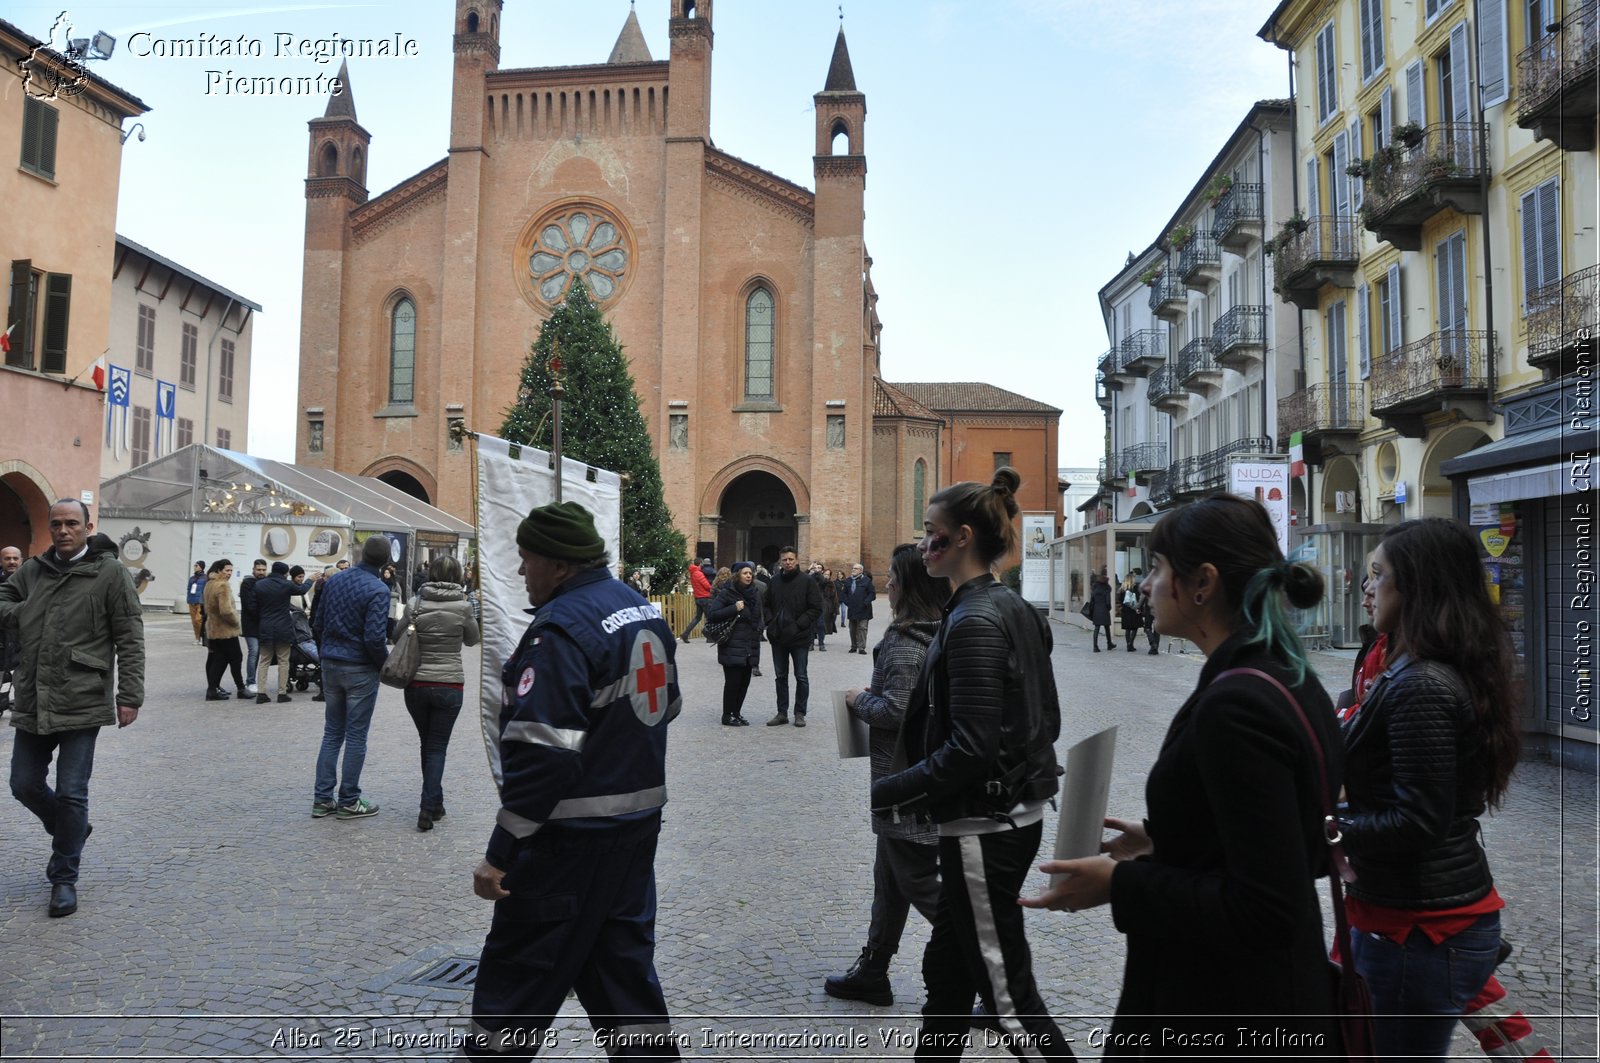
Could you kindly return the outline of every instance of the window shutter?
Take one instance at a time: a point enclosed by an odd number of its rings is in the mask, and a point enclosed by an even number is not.
[[[1479,46],[1479,65],[1484,91],[1484,107],[1504,103],[1509,94],[1506,11],[1505,0],[1479,0],[1478,40]]]
[[[1560,220],[1558,184],[1556,179],[1551,179],[1536,189],[1539,206],[1539,237],[1541,261],[1540,276],[1541,286],[1558,282],[1562,276],[1560,244]]]
[[[1403,312],[1401,270],[1398,263],[1390,267],[1388,271],[1389,305],[1389,320],[1386,324],[1389,331],[1389,350],[1397,350],[1403,343]]]
[[[70,314],[71,274],[46,274],[44,331],[41,355],[41,371],[49,373],[64,373],[66,364],[69,320]]]
[[[1307,179],[1307,218],[1314,217],[1319,214],[1321,210],[1320,191],[1318,185],[1318,160],[1314,157],[1306,159]]]
[[[1371,17],[1373,62],[1373,73],[1380,71],[1385,67],[1385,43],[1384,24],[1381,0],[1369,0]]]
[[[1358,116],[1352,124],[1350,133],[1351,155],[1352,159],[1358,159],[1363,158],[1363,120]],[[1359,177],[1346,175],[1346,180],[1349,186],[1351,201],[1354,209],[1358,210],[1362,207],[1364,200],[1364,180]]]
[[[38,169],[41,114],[45,109],[42,104],[30,97],[25,96],[23,104],[23,121],[20,162],[23,167],[31,169]]]
[[[1317,55],[1318,107],[1319,122],[1324,121],[1337,110],[1336,89],[1336,62],[1334,28],[1331,23],[1316,37]]]
[[[1351,180],[1345,172],[1349,163],[1348,136],[1342,129],[1333,139],[1332,164],[1330,177],[1332,185],[1334,213],[1340,217],[1347,217],[1350,213],[1349,185]]]
[[[1374,153],[1389,142],[1393,125],[1393,100],[1392,87],[1387,86],[1383,89],[1380,99],[1378,126],[1374,131]]]
[[[1370,302],[1368,286],[1364,283],[1357,286],[1358,339],[1359,369],[1361,378],[1366,379],[1370,374],[1371,353],[1370,344]]]
[[[11,349],[6,356],[6,364],[16,366],[31,368],[32,304],[30,297],[32,272],[31,260],[12,260],[10,280],[10,298],[5,327],[15,329],[11,333]]]
[[[1423,126],[1427,125],[1426,104],[1423,83],[1423,68],[1420,59],[1407,67],[1405,76],[1406,82],[1407,121]]]
[[[53,179],[55,175],[55,167],[58,113],[54,108],[40,105],[41,116],[39,142],[39,160],[37,165],[40,172]]]
[[[1451,29],[1449,43],[1451,70],[1455,88],[1452,94],[1452,112],[1447,120],[1459,124],[1470,123],[1472,112],[1472,85],[1466,24],[1464,20]]]

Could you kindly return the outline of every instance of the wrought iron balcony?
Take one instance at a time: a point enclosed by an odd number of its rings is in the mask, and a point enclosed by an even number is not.
[[[1126,485],[1126,475],[1121,466],[1120,455],[1110,455],[1100,459],[1098,465],[1098,481],[1102,486],[1115,490],[1120,489]]]
[[[1260,361],[1265,351],[1267,308],[1262,306],[1236,305],[1223,314],[1213,326],[1211,338],[1214,357],[1218,364],[1245,371],[1252,363]]]
[[[1145,377],[1155,368],[1166,363],[1168,356],[1168,334],[1166,328],[1138,330],[1127,337],[1119,345],[1118,356],[1123,366],[1123,372],[1136,377]]]
[[[1204,291],[1220,279],[1220,254],[1216,240],[1210,232],[1198,232],[1193,234],[1181,250],[1179,272],[1182,282],[1189,288]]]
[[[1597,67],[1600,63],[1600,3],[1591,1],[1567,12],[1553,32],[1535,42],[1518,55],[1516,124],[1568,151],[1594,151],[1598,94]]]
[[[1138,482],[1145,483],[1153,472],[1165,469],[1167,464],[1166,444],[1155,442],[1144,442],[1124,448],[1120,457],[1120,467],[1125,475],[1132,476]]]
[[[1529,342],[1528,363],[1556,377],[1575,371],[1580,361],[1592,366],[1595,359],[1596,334],[1600,324],[1600,266],[1592,266],[1528,293],[1526,324]]]
[[[1169,267],[1162,271],[1150,286],[1149,306],[1155,317],[1165,320],[1180,320],[1186,312],[1188,297],[1188,291],[1174,270]]]
[[[1166,488],[1171,500],[1177,501],[1190,498],[1200,493],[1201,489],[1195,485],[1193,474],[1195,467],[1196,459],[1192,456],[1177,459],[1167,467]]]
[[[1288,301],[1304,309],[1316,309],[1320,290],[1325,285],[1351,289],[1359,255],[1354,217],[1341,215],[1319,215],[1303,222],[1305,228],[1297,233],[1292,231],[1293,223],[1285,223],[1285,231],[1274,257],[1275,290]]]
[[[1189,342],[1180,350],[1178,360],[1178,383],[1186,389],[1204,395],[1209,395],[1220,388],[1222,381],[1222,369],[1217,364],[1213,355],[1210,337],[1198,337]]]
[[[1153,473],[1149,476],[1148,500],[1151,505],[1157,508],[1163,508],[1170,505],[1173,500],[1173,494],[1170,483],[1170,473],[1167,468]]]
[[[1263,239],[1263,185],[1258,183],[1235,183],[1216,205],[1212,234],[1221,248],[1243,255]]]
[[[1111,391],[1107,384],[1107,378],[1104,372],[1097,371],[1095,377],[1095,396],[1097,404],[1104,408],[1110,408],[1113,402]]]
[[[1156,409],[1169,413],[1178,413],[1187,408],[1188,392],[1177,383],[1178,367],[1169,363],[1153,371],[1147,382],[1147,399]]]
[[[1479,157],[1479,138],[1487,136],[1487,125],[1468,123],[1439,123],[1427,126],[1414,147],[1393,143],[1369,160],[1370,172],[1364,180],[1363,220],[1366,228],[1398,249],[1421,250],[1421,228],[1428,219],[1448,208],[1467,214],[1483,214],[1484,205],[1480,178],[1484,172]]]
[[[1097,363],[1097,371],[1108,378],[1114,371],[1116,356],[1116,349],[1112,348],[1103,354]]]
[[[1193,464],[1189,479],[1190,490],[1200,493],[1226,488],[1227,484],[1230,457],[1272,453],[1272,441],[1264,436],[1237,440],[1192,459]]]
[[[1285,446],[1293,432],[1303,433],[1307,462],[1320,465],[1326,453],[1355,453],[1355,440],[1363,429],[1366,417],[1363,383],[1325,383],[1313,385],[1279,399],[1277,423],[1281,446]]]
[[[1481,331],[1441,330],[1375,359],[1368,383],[1371,415],[1403,436],[1421,438],[1426,434],[1425,415],[1442,410],[1455,410],[1472,419],[1490,421],[1487,362],[1492,346],[1490,333]]]

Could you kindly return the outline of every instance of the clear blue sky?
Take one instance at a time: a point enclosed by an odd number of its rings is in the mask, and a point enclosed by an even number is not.
[[[890,381],[982,380],[1062,408],[1060,464],[1092,466],[1102,451],[1103,419],[1093,400],[1093,366],[1107,344],[1095,294],[1133,252],[1146,247],[1254,100],[1288,95],[1285,55],[1253,36],[1274,4],[1219,0],[989,0],[979,3],[856,0],[845,4],[845,25],[856,81],[868,100],[866,232],[883,325],[882,370]],[[114,56],[94,71],[150,104],[144,143],[131,138],[124,149],[117,231],[262,304],[255,331],[249,448],[263,457],[293,459],[307,121],[324,112],[325,97],[207,95],[207,69],[274,77],[337,73],[338,63],[271,55],[279,32],[301,38],[402,36],[419,42],[415,58],[358,60],[350,68],[359,121],[373,134],[368,187],[374,196],[443,157],[449,120],[452,2],[384,4],[67,3],[10,5],[3,17],[41,38],[66,6],[81,37],[102,29],[120,38]],[[812,95],[822,87],[839,21],[837,1],[716,0],[712,138],[724,150],[810,188],[814,139]],[[505,0],[501,37],[503,68],[604,62],[629,10],[628,0]],[[135,54],[139,31],[160,39],[245,36],[263,41],[263,57],[170,58]],[[667,59],[668,0],[639,0],[637,13],[654,58]]]

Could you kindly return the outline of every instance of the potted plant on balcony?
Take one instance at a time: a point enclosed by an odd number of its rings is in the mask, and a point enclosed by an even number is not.
[[[1424,134],[1423,128],[1418,122],[1409,121],[1393,127],[1392,138],[1407,148],[1414,148],[1423,140]]]
[[[1345,172],[1347,176],[1364,179],[1371,175],[1372,164],[1370,159],[1362,158],[1354,161],[1346,167]]]
[[[1422,172],[1425,179],[1429,181],[1439,181],[1459,176],[1462,171],[1461,166],[1453,159],[1447,156],[1436,156],[1428,159],[1423,168]]]
[[[1283,224],[1282,228],[1287,233],[1294,235],[1304,234],[1309,227],[1308,221],[1302,212],[1296,210]]]
[[[1168,235],[1168,243],[1175,251],[1182,251],[1193,240],[1195,231],[1193,227],[1186,223],[1180,223],[1171,230]]]
[[[1138,275],[1138,279],[1141,283],[1151,287],[1156,287],[1163,272],[1163,268],[1159,266],[1152,266],[1143,271]]]
[[[1222,199],[1232,188],[1234,183],[1233,178],[1230,174],[1220,173],[1213,176],[1204,191],[1212,207],[1216,207]]]
[[[1455,352],[1447,351],[1436,357],[1436,365],[1440,375],[1439,380],[1440,386],[1460,386],[1462,381],[1461,360]]]

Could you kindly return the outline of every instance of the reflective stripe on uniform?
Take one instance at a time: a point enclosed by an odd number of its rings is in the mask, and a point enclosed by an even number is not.
[[[628,697],[639,693],[637,674],[631,670],[626,675],[612,683],[597,689],[590,703],[591,708],[603,708],[624,697]],[[677,677],[675,664],[665,664],[665,683],[676,683]]]
[[[507,724],[502,734],[502,741],[513,741],[578,751],[582,749],[587,736],[586,732],[579,730],[556,728],[544,723],[518,720]]]
[[[664,785],[630,793],[576,798],[560,801],[549,814],[549,820],[595,817],[603,818],[660,807],[667,801],[666,789]],[[515,834],[516,830],[501,819],[501,823]],[[501,817],[509,814],[502,808]]]
[[[543,823],[528,819],[502,807],[498,812],[496,818],[497,824],[519,839],[527,838],[540,829]]]

